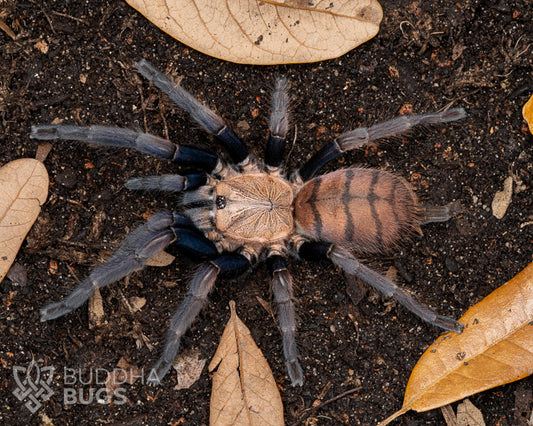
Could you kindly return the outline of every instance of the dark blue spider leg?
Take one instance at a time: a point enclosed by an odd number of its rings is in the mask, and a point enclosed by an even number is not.
[[[190,282],[188,291],[185,298],[173,316],[168,330],[165,344],[161,356],[152,369],[149,378],[149,382],[154,385],[159,383],[168,372],[179,350],[182,337],[189,328],[207,302],[207,298],[214,286],[216,278],[219,273],[229,273],[238,274],[249,268],[250,264],[246,257],[239,254],[225,254],[201,266]]]
[[[214,135],[228,152],[234,162],[238,164],[244,162],[247,158],[249,154],[248,150],[235,134],[228,128],[221,117],[201,103],[192,95],[180,86],[175,84],[165,75],[147,61],[143,59],[135,64],[139,73],[154,84],[158,88],[164,92],[175,104],[190,114],[191,118],[210,134]]]
[[[278,255],[275,255],[268,258],[268,265],[273,277],[272,288],[275,302],[278,308],[279,325],[282,333],[284,354],[286,362],[287,370],[293,386],[302,386],[303,382],[303,372],[298,359],[298,349],[296,341],[296,325],[295,308],[292,279],[287,269],[287,266],[284,258]]]
[[[417,301],[398,286],[390,279],[374,271],[360,262],[348,251],[338,246],[321,243],[306,243],[300,245],[299,254],[302,258],[315,260],[327,257],[336,265],[340,267],[347,275],[355,276],[365,282],[384,295],[395,299],[403,306],[419,317],[423,320],[433,325],[448,331],[454,331],[460,334],[464,326],[452,318],[440,315]]]
[[[287,80],[284,78],[279,78],[276,82],[272,97],[272,110],[270,118],[270,134],[265,153],[265,164],[273,168],[277,168],[281,165],[283,152],[285,144],[286,137],[288,130],[288,112],[289,98],[287,90]]]
[[[190,224],[190,219],[178,214],[165,213],[156,215],[149,220],[143,225],[129,234],[119,247],[108,260],[94,269],[88,277],[84,280],[66,297],[62,300],[48,305],[41,309],[41,321],[51,320],[62,316],[81,306],[92,294],[96,288],[104,287],[128,275],[134,271],[142,269],[150,258],[172,243],[191,252],[197,256],[212,257],[217,254],[216,246],[195,230],[187,228]]]
[[[311,179],[321,167],[345,152],[362,147],[375,140],[390,137],[400,133],[406,132],[415,126],[420,125],[427,125],[443,123],[454,121],[464,118],[466,115],[464,108],[455,108],[443,112],[429,113],[417,115],[403,116],[366,128],[362,127],[345,133],[341,135],[314,154],[297,172],[303,181]]]
[[[204,185],[207,183],[207,175],[204,173],[200,173],[196,174],[184,175],[186,176],[170,174],[166,175],[144,176],[132,178],[125,183],[125,187],[132,190],[154,190],[174,192],[179,192],[194,189]]]
[[[197,148],[177,145],[165,139],[149,134],[121,128],[102,126],[89,126],[85,127],[70,125],[37,125],[32,127],[30,137],[41,140],[69,140],[84,141],[96,145],[126,148],[130,148],[140,152],[164,158],[183,166],[202,168],[210,173],[217,165],[219,160],[216,155]]]

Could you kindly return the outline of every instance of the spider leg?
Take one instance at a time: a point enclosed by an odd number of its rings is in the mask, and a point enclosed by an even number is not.
[[[287,89],[287,80],[284,78],[278,78],[272,96],[272,109],[269,126],[270,130],[270,134],[265,153],[265,164],[273,168],[277,168],[281,165],[283,152],[288,128],[288,111],[289,99]]]
[[[199,187],[205,185],[207,181],[207,177],[205,173],[198,173],[196,174],[190,174],[185,176],[172,174],[149,176],[144,176],[132,178],[125,182],[125,187],[131,190],[154,190],[174,192],[179,192],[194,189]]]
[[[192,119],[210,134],[215,136],[230,155],[233,161],[238,164],[245,162],[249,155],[248,150],[235,134],[228,128],[221,117],[201,103],[192,95],[180,86],[175,84],[155,67],[146,60],[143,59],[135,64],[138,71],[142,75],[162,91],[178,106],[189,113]]]
[[[182,337],[189,328],[207,302],[207,298],[214,286],[216,278],[219,273],[231,272],[240,273],[251,265],[244,255],[233,253],[223,255],[201,266],[190,282],[186,297],[180,305],[171,320],[162,354],[150,372],[149,381],[152,384],[158,384],[168,372],[179,350]]]
[[[193,253],[198,256],[207,257],[213,257],[218,253],[214,244],[201,235],[198,231],[187,228],[190,224],[189,219],[177,214],[165,213],[156,215],[149,220],[143,225],[130,233],[110,258],[105,262],[94,269],[88,277],[84,280],[66,297],[62,300],[48,305],[40,310],[41,321],[46,321],[58,318],[74,310],[83,304],[91,296],[95,289],[106,286],[128,275],[134,271],[142,269],[150,258],[172,243]]]
[[[278,318],[283,340],[283,347],[287,370],[293,386],[303,386],[303,372],[298,359],[298,349],[295,337],[296,335],[296,328],[295,308],[292,279],[287,269],[285,259],[278,255],[269,257],[268,262],[269,267],[273,276],[272,287],[275,302],[278,308]]]
[[[317,171],[327,163],[347,151],[362,147],[375,140],[388,137],[405,132],[418,125],[427,125],[443,123],[454,121],[464,118],[466,115],[464,108],[456,108],[441,112],[401,116],[385,122],[366,128],[362,127],[345,133],[341,135],[314,154],[297,172],[303,181],[307,181],[313,177]]]
[[[398,286],[393,281],[378,273],[361,263],[348,251],[338,246],[320,243],[305,243],[300,247],[299,254],[304,258],[313,259],[329,257],[332,262],[343,270],[346,274],[355,276],[365,282],[384,295],[393,298],[406,308],[425,321],[436,326],[448,331],[454,331],[461,334],[464,326],[452,318],[440,315],[417,301]]]
[[[94,145],[129,148],[145,153],[164,158],[181,165],[200,168],[209,172],[216,168],[219,161],[217,156],[201,149],[178,145],[157,136],[128,129],[95,125],[86,127],[71,125],[37,125],[32,127],[30,137],[41,140],[69,140],[84,141]]]

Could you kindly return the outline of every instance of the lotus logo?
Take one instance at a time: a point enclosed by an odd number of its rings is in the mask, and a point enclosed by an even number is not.
[[[21,401],[26,401],[24,405],[32,414],[39,410],[42,406],[42,402],[48,401],[54,393],[50,386],[53,379],[54,367],[49,366],[41,368],[33,360],[27,367],[17,366],[13,366],[13,373],[17,388],[13,391],[13,395]]]

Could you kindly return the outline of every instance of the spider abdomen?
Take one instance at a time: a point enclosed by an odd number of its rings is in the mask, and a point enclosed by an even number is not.
[[[309,181],[301,188],[296,197],[294,212],[298,232],[312,239],[330,242],[360,252],[379,252],[395,246],[419,225],[419,214],[415,195],[404,180],[390,173],[374,169],[353,168],[337,171],[317,177]]]

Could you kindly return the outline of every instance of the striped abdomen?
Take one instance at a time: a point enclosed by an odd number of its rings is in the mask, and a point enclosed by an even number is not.
[[[405,181],[388,172],[372,169],[353,168],[334,172],[312,179],[301,188],[295,199],[294,212],[298,232],[312,239],[333,243],[360,252],[375,252],[385,250],[396,245],[419,225],[419,214],[416,197]]]

